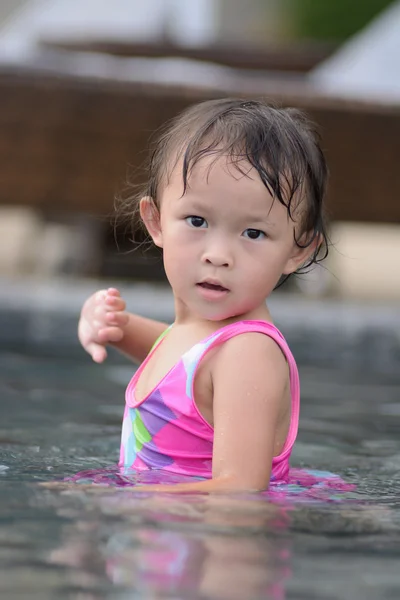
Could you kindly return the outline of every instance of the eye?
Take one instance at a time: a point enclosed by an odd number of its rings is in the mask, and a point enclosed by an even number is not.
[[[243,236],[249,239],[253,240],[257,240],[262,239],[266,237],[266,234],[260,230],[256,229],[248,228],[250,229],[246,229],[243,233]]]
[[[193,215],[186,217],[186,221],[189,225],[190,226],[196,228],[203,228],[207,227],[207,223],[205,219],[199,216]]]

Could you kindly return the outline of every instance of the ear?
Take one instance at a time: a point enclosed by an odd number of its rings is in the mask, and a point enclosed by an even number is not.
[[[317,234],[310,244],[309,241],[313,234],[311,233],[305,233],[298,241],[298,243],[294,243],[294,249],[293,253],[288,260],[283,271],[283,275],[288,275],[294,272],[306,263],[307,259],[322,245],[322,234]]]
[[[146,228],[148,232],[152,238],[155,245],[162,248],[163,247],[162,238],[161,224],[160,219],[160,215],[159,211],[151,197],[143,197],[140,201],[140,214]]]

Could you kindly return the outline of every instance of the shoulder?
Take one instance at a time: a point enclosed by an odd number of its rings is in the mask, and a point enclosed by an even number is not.
[[[265,333],[257,332],[247,332],[238,334],[222,343],[218,355],[219,360],[237,360],[239,357],[243,359],[247,357],[251,359],[256,358],[260,356],[264,359],[281,362],[285,365],[286,361],[283,351],[279,345],[272,337]]]
[[[210,365],[213,378],[218,377],[221,373],[228,374],[233,378],[240,377],[247,373],[256,379],[264,379],[273,374],[273,379],[278,385],[281,381],[283,385],[287,380],[288,370],[288,366],[286,358],[282,350],[278,344],[273,338],[266,334],[257,332],[246,332],[235,336],[224,342],[215,354],[211,365]]]

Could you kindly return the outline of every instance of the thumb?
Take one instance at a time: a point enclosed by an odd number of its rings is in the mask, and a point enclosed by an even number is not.
[[[107,352],[105,347],[99,344],[97,344],[93,342],[93,343],[88,344],[85,349],[91,356],[94,362],[98,363],[102,363],[107,357]]]

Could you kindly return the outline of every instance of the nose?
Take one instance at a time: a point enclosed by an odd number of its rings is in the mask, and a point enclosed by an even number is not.
[[[231,267],[233,262],[232,252],[230,252],[227,244],[220,243],[216,244],[214,243],[206,248],[203,254],[203,262],[210,265],[217,267]]]

